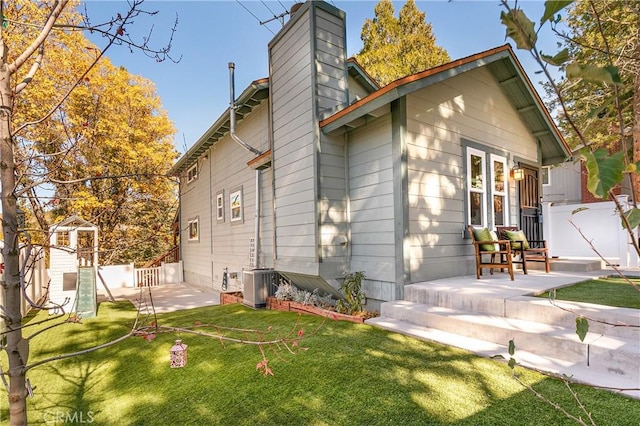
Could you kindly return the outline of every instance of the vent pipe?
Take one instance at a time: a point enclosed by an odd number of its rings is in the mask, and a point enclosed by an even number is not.
[[[229,71],[230,93],[230,135],[232,139],[242,146],[242,147],[258,156],[263,153],[249,145],[243,141],[237,136],[235,132],[236,110],[234,90],[234,73],[235,65],[232,61],[228,63]]]

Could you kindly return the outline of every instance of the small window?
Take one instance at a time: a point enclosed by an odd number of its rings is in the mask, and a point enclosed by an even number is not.
[[[198,175],[198,168],[197,163],[196,163],[188,169],[187,176],[187,183],[190,183],[196,179],[197,179]]]
[[[550,178],[551,180],[550,171],[550,166],[543,166],[541,169],[541,176],[542,184],[543,186],[547,186],[551,185]]]
[[[57,232],[56,233],[56,245],[61,246],[66,246],[66,247],[70,246],[70,240],[69,231],[59,231]]]
[[[224,216],[224,191],[221,191],[217,193],[216,198],[216,213],[217,221],[220,222],[224,222],[225,217]]]
[[[467,160],[468,214],[468,218],[469,224],[476,226],[486,226],[487,221],[486,202],[486,166],[485,153],[475,149],[469,148],[467,154]]]
[[[188,240],[191,241],[198,241],[199,239],[199,222],[198,218],[194,219],[193,219],[188,222]]]
[[[243,222],[243,208],[242,189],[238,189],[230,193],[230,222]]]

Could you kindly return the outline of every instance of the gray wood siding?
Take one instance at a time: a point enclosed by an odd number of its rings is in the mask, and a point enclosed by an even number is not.
[[[318,123],[325,111],[334,110],[339,105],[345,105],[347,100],[347,81],[344,15],[338,16],[330,12],[324,4],[312,3],[304,6],[291,20],[269,46],[274,169],[275,173],[275,204],[276,266],[286,271],[318,275],[320,256],[329,258],[337,252],[331,247],[335,244],[331,236],[327,236],[328,245],[323,249],[323,231],[319,227],[319,221],[332,220],[344,213],[344,195],[340,203],[325,194],[341,186],[344,193],[344,171],[340,172],[336,166],[338,160],[329,153],[321,156]],[[334,193],[333,197],[341,198]]]
[[[211,159],[203,156],[197,160],[198,168],[198,178],[187,184],[186,174],[181,177],[180,192],[181,211],[180,222],[181,246],[185,282],[196,285],[210,287],[212,281],[211,266],[211,222],[212,212],[210,199],[212,198],[210,181]],[[188,222],[194,218],[198,218],[199,232],[199,239],[195,241],[188,241]]]
[[[348,81],[349,93],[349,104],[350,104],[367,96],[369,93],[368,89],[359,83],[355,78],[349,77]]]
[[[308,10],[298,17],[280,38],[269,48],[271,74],[270,78],[274,141],[273,156],[275,175],[275,220],[277,244],[277,258],[291,262],[315,262],[317,257],[316,231],[315,136],[313,103],[310,16]]]
[[[547,202],[562,203],[581,203],[582,199],[581,188],[581,174],[580,163],[563,163],[550,169],[550,185],[543,185],[543,201]]]
[[[320,160],[320,218],[321,252],[322,262],[335,262],[342,263],[341,268],[346,268],[349,254],[348,242],[350,238],[348,222],[348,209],[345,149],[344,137],[342,135],[333,137],[327,136],[322,136]],[[327,278],[339,278],[337,276]]]
[[[347,90],[348,78],[346,64],[346,48],[344,19],[317,7],[315,20],[317,29],[315,39],[316,52],[315,56],[317,73],[316,77],[317,83],[316,91],[318,111],[318,118],[323,119],[339,106],[345,106],[348,101],[348,94]]]
[[[250,241],[255,235],[256,179],[256,172],[246,165],[255,156],[233,141],[228,135],[212,147],[211,154],[213,160],[211,164],[212,210],[212,254],[211,258],[212,278],[214,288],[221,288],[224,269],[228,268],[228,272],[237,272],[237,278],[228,280],[229,290],[242,290],[242,270],[251,269],[250,260]],[[271,170],[260,171],[261,206],[260,219],[260,237],[258,259],[259,267],[272,267],[272,220],[271,207],[272,203]],[[238,123],[236,134],[247,144],[261,151],[268,150],[268,122],[267,105],[263,104]],[[237,189],[242,189],[242,221],[232,222],[230,211],[230,194]],[[215,209],[215,197],[220,191],[224,191],[224,200],[225,216],[224,221],[217,221]]]
[[[348,145],[349,165],[349,187],[351,234],[351,258],[350,271],[365,271],[367,279],[374,282],[395,283],[395,258],[396,250],[394,240],[394,187],[393,178],[391,116],[387,115],[350,133]],[[368,294],[370,298],[393,300],[393,294]]]
[[[231,272],[238,272],[238,279],[229,280],[229,290],[241,290],[241,271],[249,268],[250,239],[254,237],[255,217],[255,172],[246,165],[254,156],[226,135],[198,160],[199,170],[199,178],[187,185],[185,178],[181,184],[181,240],[185,282],[196,285],[221,289],[223,271],[225,267]],[[261,202],[262,208],[260,222],[259,263],[261,267],[273,267],[273,262],[271,170],[261,171]],[[253,112],[238,123],[237,134],[246,143],[262,151],[268,149],[268,109],[266,103],[255,108]],[[230,222],[229,192],[240,188],[243,192],[243,214],[244,220],[240,223]],[[197,216],[199,222],[199,241],[188,241],[188,221]],[[220,190],[224,192],[224,222],[217,221],[216,196]]]
[[[416,92],[407,97],[407,146],[410,248],[406,255],[410,260],[411,282],[417,282],[443,277],[460,275],[465,272],[471,274],[475,268],[470,243],[462,237],[464,222],[464,195],[465,187],[463,138],[492,149],[503,151],[509,160],[515,157],[534,163],[538,162],[537,143],[519,117],[490,73],[484,69],[477,69]],[[509,182],[510,208],[514,211],[516,193],[513,182]]]

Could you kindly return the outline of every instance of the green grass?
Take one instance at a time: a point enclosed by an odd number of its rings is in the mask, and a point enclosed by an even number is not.
[[[632,279],[636,287],[620,277],[613,276],[585,281],[571,286],[556,289],[555,299],[562,300],[584,302],[617,307],[631,308],[640,309],[640,279]],[[538,296],[549,298],[548,292]]]
[[[305,328],[304,350],[295,355],[268,353],[269,363],[276,376],[264,378],[254,367],[262,359],[257,347],[237,344],[222,345],[214,339],[192,335],[161,334],[150,343],[140,338],[131,338],[114,346],[92,353],[43,365],[29,372],[27,377],[36,388],[34,397],[28,399],[29,425],[56,424],[55,419],[76,415],[76,422],[91,420],[92,425],[379,425],[560,425],[573,423],[516,382],[505,362],[477,357],[465,351],[392,333],[366,325],[322,320],[318,317],[302,315],[299,326]],[[52,329],[32,341],[30,362],[91,346],[125,334],[136,312],[128,303],[101,303],[97,318]],[[271,325],[274,333],[283,333],[295,325],[298,314],[252,309],[236,304],[189,310],[158,316],[161,325],[190,326],[196,321],[230,326],[265,329]],[[575,389],[598,425],[636,425],[640,415],[640,401],[577,384]],[[517,368],[521,378],[577,415],[582,415],[563,383],[528,370]],[[169,368],[169,348],[178,336],[189,346],[187,367],[178,369]],[[6,397],[4,393],[0,417],[7,420]],[[316,334],[311,332],[322,324]]]

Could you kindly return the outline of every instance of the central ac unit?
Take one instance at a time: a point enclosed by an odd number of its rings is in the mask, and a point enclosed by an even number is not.
[[[268,269],[258,269],[254,270],[243,271],[243,304],[255,308],[259,308],[266,307],[267,299],[270,287],[274,284],[276,274],[274,270]]]

